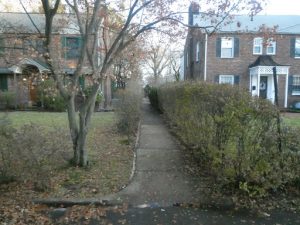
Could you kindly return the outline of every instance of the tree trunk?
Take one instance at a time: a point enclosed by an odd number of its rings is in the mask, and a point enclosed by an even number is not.
[[[88,156],[86,146],[86,140],[89,128],[91,117],[94,110],[97,91],[90,96],[90,99],[86,99],[81,106],[79,112],[79,121],[76,120],[77,114],[75,110],[75,93],[68,99],[68,106],[67,104],[70,132],[71,136],[73,145],[73,150],[74,152],[72,161],[75,166],[83,167],[88,166]]]
[[[86,139],[88,130],[87,125],[85,121],[86,117],[86,115],[79,114],[79,119],[80,127],[79,131],[76,144],[76,149],[74,149],[76,152],[76,154],[74,154],[74,161],[77,166],[84,167],[88,165],[88,157],[86,147]]]
[[[112,99],[111,81],[111,80],[110,76],[107,76],[105,80],[104,81],[104,109],[111,109]]]

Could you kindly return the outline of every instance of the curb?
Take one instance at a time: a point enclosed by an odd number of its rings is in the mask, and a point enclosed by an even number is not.
[[[76,205],[83,205],[81,206],[87,205],[104,206],[108,207],[109,206],[114,206],[107,200],[86,199],[82,200],[71,200],[53,199],[35,199],[31,201],[35,204],[38,204],[56,207],[70,207]]]

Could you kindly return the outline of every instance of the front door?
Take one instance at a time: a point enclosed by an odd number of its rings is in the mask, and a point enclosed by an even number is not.
[[[259,94],[260,98],[266,99],[267,97],[267,91],[268,77],[266,76],[261,76],[260,79],[260,88],[259,86],[260,90],[259,88],[260,93]]]

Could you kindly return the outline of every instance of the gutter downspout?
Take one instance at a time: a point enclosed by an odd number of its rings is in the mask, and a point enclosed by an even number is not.
[[[207,79],[207,50],[208,40],[208,36],[206,32],[205,37],[205,49],[204,64],[204,81],[208,80]]]

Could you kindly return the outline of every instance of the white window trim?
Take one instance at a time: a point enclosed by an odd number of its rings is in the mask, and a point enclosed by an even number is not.
[[[299,60],[300,56],[296,56],[296,51],[297,39],[299,43],[299,49],[300,47],[300,38],[295,38],[295,44],[294,49],[295,53],[294,51],[295,57],[297,60],[298,58]]]
[[[257,37],[253,39],[253,55],[262,55],[263,51],[263,38],[259,37]],[[260,52],[255,52],[255,47],[260,47]],[[257,41],[259,40],[262,42],[259,44],[255,44],[256,40]]]
[[[219,84],[229,84],[234,85],[234,80],[235,76],[233,75],[219,75]],[[228,78],[227,79],[229,78],[233,80],[232,81],[231,83],[224,82],[221,82],[222,78],[224,79]]]
[[[300,95],[300,91],[295,91],[293,89],[291,94],[294,95]],[[292,86],[294,86],[294,78],[296,77],[300,79],[300,75],[293,75],[293,81]],[[299,85],[300,87],[300,84]]]
[[[268,53],[268,46],[266,46],[266,54],[269,55],[275,55],[276,53],[276,41],[275,40],[271,38],[272,39],[268,39],[267,43],[273,45],[273,47],[274,51],[270,53]]]
[[[234,38],[232,37],[222,37],[221,40],[221,58],[234,58],[234,46],[235,48],[234,43]],[[232,56],[231,57],[223,56],[222,52],[223,48],[222,46],[223,40],[227,40],[226,39],[228,40],[226,41],[231,40],[232,44],[231,50],[231,54]]]

